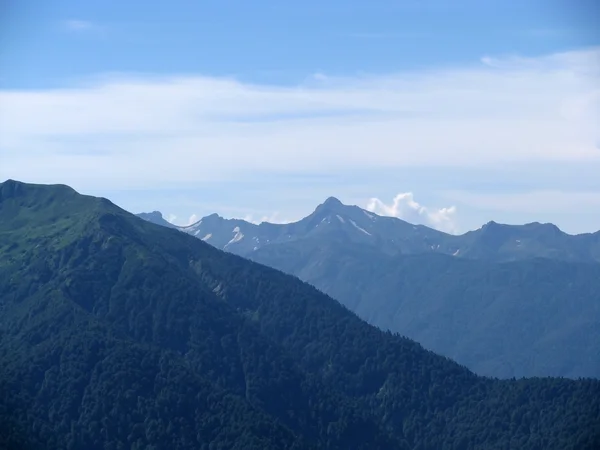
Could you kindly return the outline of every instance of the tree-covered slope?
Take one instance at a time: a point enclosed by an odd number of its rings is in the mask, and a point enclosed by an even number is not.
[[[76,322],[76,327],[65,324],[69,331],[58,331],[56,323],[38,323],[35,331],[3,339],[0,354],[3,364],[0,398],[0,412],[3,428],[0,434],[0,448],[63,449],[156,448],[218,448],[304,448],[310,446],[291,431],[251,406],[241,398],[222,389],[194,371],[180,355],[126,340],[110,337],[112,333],[100,324],[88,322],[69,307],[60,311],[63,320]],[[12,421],[18,425],[12,429],[5,426]]]
[[[1,377],[7,415],[21,417],[20,428],[29,426],[27,434],[53,448],[100,448],[132,444],[140,439],[139,446],[198,448],[210,444],[215,448],[246,448],[282,448],[302,442],[324,448],[369,448],[381,438],[383,449],[391,443],[378,428],[378,424],[350,399],[325,388],[319,380],[302,370],[279,346],[262,335],[255,324],[209,289],[196,265],[209,247],[174,230],[165,235],[165,229],[134,218],[105,200],[83,197],[66,187],[44,187],[8,182],[0,187],[0,282],[3,314],[0,333],[6,370]],[[204,398],[208,395],[221,395],[228,401],[196,402],[196,394]],[[370,426],[372,432],[354,437],[354,429]],[[186,239],[200,244],[200,249],[187,250]],[[100,395],[105,396],[106,409],[96,405]],[[135,380],[146,374],[147,381],[138,386]],[[146,358],[143,371],[134,369]],[[202,427],[208,421],[212,435]],[[123,360],[134,361],[124,367]],[[46,381],[49,389],[41,389]]]
[[[477,377],[463,367],[423,349],[418,344],[366,324],[335,301],[297,279],[214,248],[190,236],[143,221],[100,199],[82,196],[63,186],[38,186],[9,181],[0,185],[0,380],[1,444],[36,448],[311,448],[594,448],[600,414],[600,384],[593,380],[538,379],[503,382]]]

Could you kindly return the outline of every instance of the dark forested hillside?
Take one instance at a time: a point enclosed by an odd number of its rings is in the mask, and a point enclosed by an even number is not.
[[[0,448],[118,449],[123,448],[242,448],[411,448],[434,449],[505,448],[594,448],[599,444],[600,382],[592,380],[539,379],[500,381],[477,377],[465,368],[423,349],[418,343],[368,325],[331,298],[295,278],[216,249],[183,233],[146,222],[104,200],[80,195],[66,186],[40,186],[8,181],[0,185],[0,441]]]

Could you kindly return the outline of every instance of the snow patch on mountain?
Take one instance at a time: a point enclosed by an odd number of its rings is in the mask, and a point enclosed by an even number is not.
[[[237,226],[231,231],[236,234],[234,236],[225,246],[226,247],[230,245],[240,241],[242,238],[243,240],[244,234],[239,230],[241,229]]]
[[[370,236],[371,236],[371,233],[370,233],[356,224],[353,220],[350,219],[351,224],[357,229],[362,232]]]

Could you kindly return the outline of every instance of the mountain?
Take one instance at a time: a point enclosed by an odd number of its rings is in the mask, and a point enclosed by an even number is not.
[[[371,246],[385,253],[417,253],[434,250],[453,253],[457,250],[449,243],[453,236],[422,226],[415,226],[395,218],[378,216],[355,206],[347,206],[331,196],[309,216],[297,222],[288,224],[273,224],[265,222],[258,225],[237,219],[225,219],[215,214],[206,217],[191,226],[179,227],[180,230],[204,240],[214,246],[246,257],[263,246],[308,239],[315,240],[342,238],[354,243],[360,243]]]
[[[227,220],[213,214],[190,227],[180,229],[193,234],[218,247],[296,276],[335,298],[371,324],[400,333],[418,341],[426,347],[458,361],[480,374],[504,378],[530,376],[600,377],[600,351],[595,343],[600,341],[600,266],[597,262],[599,233],[574,236],[563,233],[554,225],[534,223],[521,226],[502,225],[492,222],[475,231],[459,236],[453,236],[422,226],[414,226],[398,219],[378,216],[355,206],[347,206],[330,197],[310,215],[297,223],[282,225],[264,223],[256,225],[239,220]]]
[[[233,448],[387,448],[396,444],[363,409],[353,404],[356,400],[327,388],[288,355],[289,351],[262,332],[252,317],[263,313],[250,295],[239,298],[241,283],[267,281],[274,276],[259,271],[245,278],[231,281],[225,279],[246,262],[237,259],[223,260],[222,253],[190,237],[137,219],[103,199],[82,196],[66,186],[38,186],[9,181],[0,185],[0,293],[2,316],[0,324],[0,418],[10,426],[0,426],[0,448],[77,448]],[[355,429],[364,429],[366,434],[356,437]]]
[[[0,448],[64,448],[68,449],[143,448],[333,448],[409,448],[422,449],[519,448],[594,449],[599,443],[600,382],[596,380],[537,379],[502,381],[479,377],[454,362],[425,350],[414,341],[371,327],[334,300],[296,278],[214,248],[185,234],[141,220],[105,200],[81,195],[66,186],[30,185],[9,180],[0,185],[0,438]]]
[[[389,256],[367,249],[335,242],[312,247],[300,242],[267,246],[252,254],[252,259],[295,275],[336,298],[366,321],[381,328],[398,332],[419,342],[427,348],[460,362],[479,374],[503,378],[531,376],[600,377],[600,284],[600,264],[576,263],[539,259],[500,263],[454,258],[450,256],[430,254]]]
[[[483,259],[499,262],[513,261],[540,257],[575,262],[600,262],[600,232],[575,235],[566,234],[552,224],[531,223],[523,225],[504,225],[491,221],[479,229],[460,235],[452,235],[420,225],[413,225],[398,218],[381,216],[355,206],[345,205],[331,196],[311,214],[298,222],[287,224],[273,224],[265,222],[258,225],[237,219],[225,219],[214,213],[187,227],[175,227],[180,230],[202,239],[216,247],[243,256],[249,256],[263,246],[300,240],[341,239],[347,242],[363,244],[388,255],[429,253],[444,254],[460,258]],[[143,218],[158,223],[155,219],[139,214]]]
[[[556,226],[552,224],[531,223],[519,226],[499,224],[493,221],[488,223],[478,230],[472,231],[458,237],[464,243],[461,251],[465,257],[479,259],[487,259],[497,261],[513,261],[538,257],[573,262],[600,262],[600,232],[571,235],[563,232]]]
[[[149,213],[142,213],[136,214],[141,218],[152,223],[170,228],[178,228],[163,218],[162,214],[158,211],[154,211]]]

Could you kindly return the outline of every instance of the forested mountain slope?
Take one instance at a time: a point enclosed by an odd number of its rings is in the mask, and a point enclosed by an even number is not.
[[[410,337],[426,347],[460,362],[479,374],[504,378],[531,376],[600,377],[600,294],[600,263],[570,263],[539,258],[505,263],[471,260],[431,254],[388,256],[363,247],[349,245],[342,241],[332,240],[314,247],[299,242],[264,247],[253,254],[252,259],[298,276],[337,299],[368,322]]]
[[[425,350],[418,343],[371,327],[335,301],[300,280],[221,251],[183,233],[142,221],[105,200],[79,195],[68,187],[31,185],[8,180],[0,186],[0,388],[0,446],[11,448],[349,448],[594,448],[599,443],[600,383],[594,380],[537,379],[514,381],[499,381],[478,377],[456,363]]]

